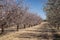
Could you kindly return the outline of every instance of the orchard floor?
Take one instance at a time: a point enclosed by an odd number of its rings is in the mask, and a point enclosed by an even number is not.
[[[6,34],[2,36],[1,34],[0,36],[0,40],[52,40],[52,37],[48,38],[47,36],[46,38],[47,35],[44,36],[46,37],[42,37],[45,35],[42,34],[46,34],[50,35],[51,37],[52,33],[50,32],[40,32],[42,29],[44,27],[48,26],[47,24],[46,26],[44,25],[48,22],[43,22],[39,25],[35,26],[23,29],[19,29],[19,31],[15,31],[8,33],[6,33]],[[13,28],[12,27],[12,29],[13,29]],[[15,28],[15,30],[16,30],[16,29]],[[43,30],[44,30],[45,29],[43,29]]]

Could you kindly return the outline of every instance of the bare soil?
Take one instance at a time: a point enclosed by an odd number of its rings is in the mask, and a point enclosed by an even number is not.
[[[49,36],[52,36],[52,33],[51,32],[44,32],[44,30],[46,30],[46,28],[49,28],[47,27],[48,25],[46,25],[47,24],[47,22],[43,22],[39,25],[28,28],[25,28],[25,29],[19,29],[19,31],[16,31],[16,28],[14,27],[10,29],[5,29],[5,30],[11,30],[14,29],[15,31],[10,32],[8,31],[8,33],[2,36],[2,35],[0,35],[0,40],[52,40],[52,37],[49,37]],[[46,27],[46,28],[45,28]],[[42,30],[43,30],[43,31]]]

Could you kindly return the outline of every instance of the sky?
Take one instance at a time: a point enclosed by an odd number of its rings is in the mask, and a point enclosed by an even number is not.
[[[43,9],[45,5],[45,2],[46,4],[47,0],[25,0],[25,3],[28,4],[29,8],[30,8],[29,11],[35,13],[36,13],[41,16],[42,19],[46,19],[46,11],[45,13]]]

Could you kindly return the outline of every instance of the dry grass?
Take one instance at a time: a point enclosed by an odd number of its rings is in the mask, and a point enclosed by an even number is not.
[[[45,24],[48,22],[42,22],[41,24],[36,26],[24,29],[20,29],[19,31],[11,32],[3,36],[0,36],[0,40],[52,40],[51,37],[49,38],[48,36],[51,36],[53,34],[50,32],[41,32],[39,31],[44,30],[49,27],[47,27],[48,25],[45,26]],[[40,29],[43,28],[46,27],[45,29]]]

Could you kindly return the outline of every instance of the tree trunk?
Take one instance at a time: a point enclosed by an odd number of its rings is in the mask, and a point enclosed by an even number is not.
[[[59,27],[56,28],[59,30]]]
[[[19,25],[17,23],[17,31],[19,31]]]
[[[5,33],[4,32],[4,27],[2,25],[1,30],[1,34]]]
[[[24,23],[24,27],[25,29],[25,25]]]

